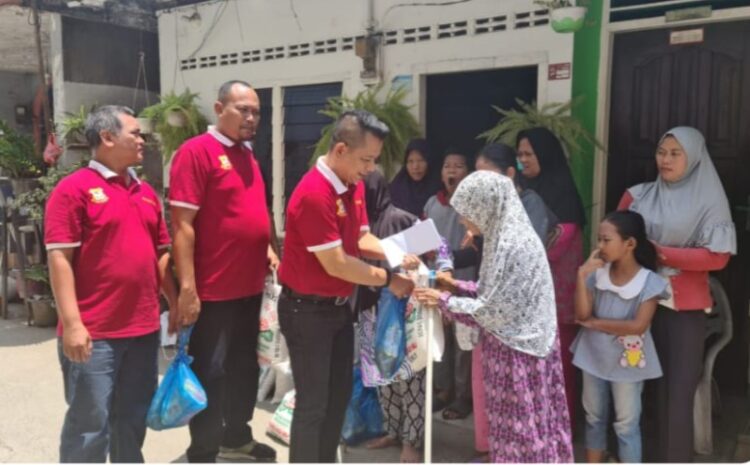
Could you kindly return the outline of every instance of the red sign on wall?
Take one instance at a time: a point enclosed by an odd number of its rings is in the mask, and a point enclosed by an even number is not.
[[[570,79],[571,75],[571,62],[561,63],[550,64],[548,67],[548,80],[561,80]]]

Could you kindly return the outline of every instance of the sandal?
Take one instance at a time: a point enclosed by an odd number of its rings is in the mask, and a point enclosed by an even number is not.
[[[448,420],[459,420],[464,419],[469,416],[472,411],[472,405],[470,401],[464,400],[456,400],[442,412],[443,419]]]

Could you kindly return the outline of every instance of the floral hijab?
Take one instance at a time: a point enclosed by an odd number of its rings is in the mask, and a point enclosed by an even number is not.
[[[447,305],[452,312],[470,314],[487,331],[513,349],[539,357],[546,357],[553,348],[557,332],[556,313],[553,282],[544,247],[532,226],[510,179],[490,171],[478,171],[463,179],[451,199],[451,204],[459,214],[479,227],[483,234],[484,242],[477,298],[451,297]]]

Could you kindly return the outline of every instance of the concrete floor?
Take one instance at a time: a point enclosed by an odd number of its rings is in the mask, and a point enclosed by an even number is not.
[[[63,396],[63,387],[57,355],[55,332],[53,328],[39,328],[27,326],[24,307],[13,303],[10,320],[0,320],[0,462],[58,462],[59,433],[66,407]],[[696,462],[744,462],[750,460],[750,403],[747,397],[723,396],[721,412],[715,419],[715,453],[710,456],[695,456]],[[473,422],[470,416],[466,420],[446,422],[436,413],[434,425],[433,461],[437,463],[468,462],[475,454],[473,448]],[[187,427],[159,432],[148,430],[144,448],[146,462],[186,462],[184,452],[190,440]],[[398,463],[400,449],[396,447],[374,451],[360,446],[343,448],[343,461],[349,463]],[[251,425],[258,439],[274,447],[281,463],[288,461],[288,447],[272,440],[264,434],[276,405],[265,402],[258,405]],[[581,417],[579,418],[574,444],[576,460],[582,462],[583,456]],[[648,447],[649,426],[644,424],[644,447]],[[163,372],[168,362],[162,353],[161,366]]]

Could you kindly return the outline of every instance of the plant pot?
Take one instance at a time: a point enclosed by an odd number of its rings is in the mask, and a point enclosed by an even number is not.
[[[138,118],[137,118],[140,128],[141,134],[152,134],[154,131],[152,119],[140,117]]]
[[[166,121],[170,126],[175,127],[183,127],[187,125],[187,118],[183,111],[179,110],[172,110],[166,113]]]
[[[14,195],[16,197],[20,194],[32,191],[33,190],[40,186],[38,179],[34,178],[11,178],[10,182],[12,186]]]
[[[583,26],[587,9],[584,7],[579,7],[568,7],[558,8],[550,11],[550,23],[553,30],[559,33],[567,33],[579,31]]]
[[[54,301],[50,296],[40,295],[36,295],[28,301],[31,312],[31,320],[34,326],[41,327],[48,327],[57,325],[58,318],[56,310],[56,306]]]

